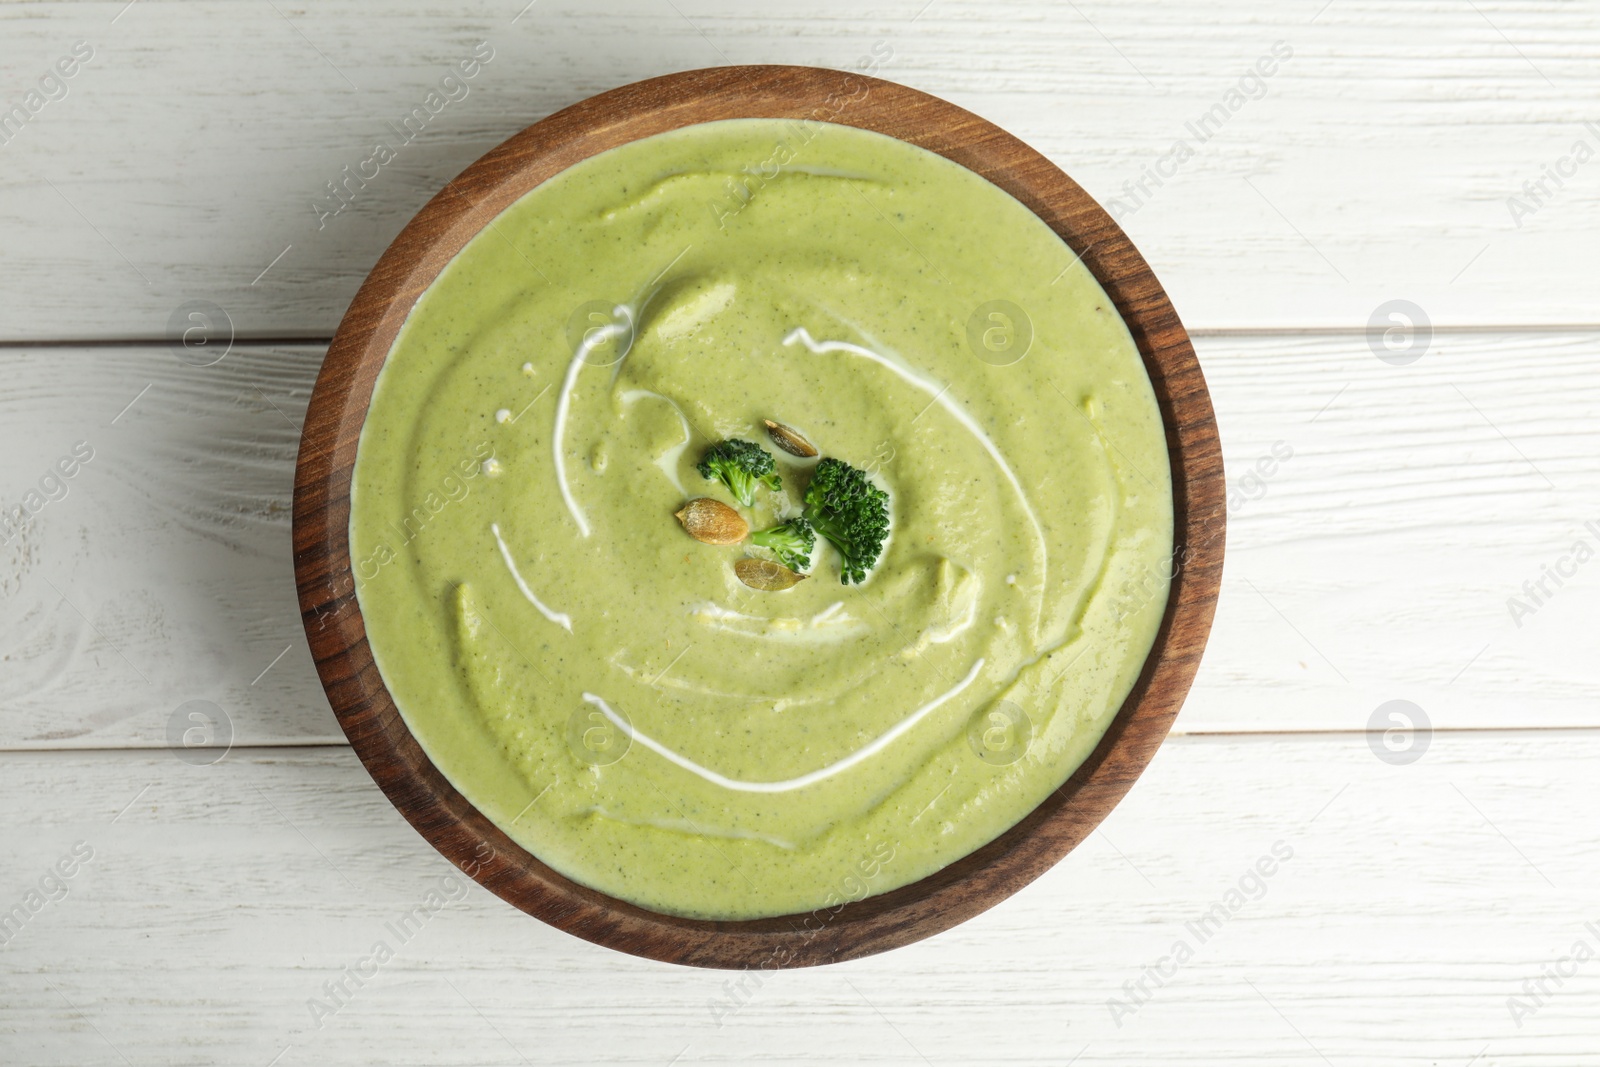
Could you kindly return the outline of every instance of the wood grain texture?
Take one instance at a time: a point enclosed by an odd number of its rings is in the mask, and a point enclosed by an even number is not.
[[[1176,732],[1361,730],[1379,702],[1401,696],[1420,703],[1439,729],[1600,725],[1600,669],[1588,641],[1600,621],[1600,568],[1585,567],[1519,627],[1506,600],[1564,556],[1589,521],[1600,521],[1600,378],[1600,333],[1439,334],[1430,353],[1408,368],[1379,363],[1358,334],[1205,336],[1195,342],[1219,418],[1230,489],[1229,556],[1214,631]],[[91,442],[96,459],[0,553],[0,748],[164,746],[167,719],[184,700],[209,699],[227,711],[239,744],[345,743],[315,674],[291,588],[289,513],[298,430],[324,349],[241,345],[213,368],[188,367],[164,346],[0,350],[0,455],[5,455],[4,502],[12,505],[77,440]],[[1294,453],[1266,478],[1252,470],[1281,441]],[[259,673],[291,645],[293,649],[252,686]],[[148,687],[115,648],[154,684]]]
[[[399,810],[441,852],[507,901],[567,932],[633,954],[701,967],[778,968],[838,962],[908,944],[976,915],[1032,881],[1084,839],[1125,793],[1165,737],[1199,665],[1220,584],[1226,515],[1221,458],[1213,412],[1188,337],[1155,277],[1121,229],[1074,182],[1022,142],[954,105],[893,83],[853,74],[800,67],[722,67],[658,78],[601,94],[537,123],[487,154],[432,199],[379,260],[341,323],[311,397],[296,473],[294,532],[295,567],[307,637],[335,714],[368,769]],[[751,117],[834,121],[899,137],[968,167],[1019,199],[1065,240],[1100,281],[1138,343],[1162,413],[1172,462],[1175,564],[1168,605],[1145,668],[1095,751],[1062,787],[996,840],[921,881],[831,910],[755,921],[711,922],[659,915],[568,881],[515,844],[472,807],[431,764],[407,729],[375,666],[357,603],[348,542],[350,482],[360,430],[379,370],[416,299],[468,240],[532,188],[585,158],[644,137],[711,120]]]
[[[0,4],[0,105],[10,106],[78,38],[95,42],[98,57],[0,157],[0,339],[161,338],[179,301],[214,298],[248,336],[328,336],[382,247],[446,180],[513,131],[585,96],[637,78],[729,60],[851,67],[880,40],[895,49],[884,75],[947,98],[1013,131],[1107,202],[1278,38],[1293,44],[1295,59],[1125,225],[1191,326],[1217,411],[1231,487],[1280,439],[1295,456],[1229,514],[1229,558],[1214,633],[1177,731],[1343,731],[1306,736],[1174,738],[1103,826],[1058,866],[998,907],[924,943],[834,968],[778,972],[756,989],[595,948],[524,917],[483,890],[448,908],[319,1031],[305,1006],[451,870],[394,812],[347,749],[236,752],[214,768],[189,768],[162,751],[0,754],[0,902],[9,907],[79,837],[99,858],[0,952],[0,1059],[9,1064],[324,1064],[722,1063],[1291,1064],[1560,1067],[1596,1063],[1600,991],[1591,963],[1519,1029],[1505,1007],[1595,916],[1595,731],[1507,733],[1515,725],[1600,725],[1599,568],[1586,567],[1519,629],[1506,597],[1559,559],[1597,509],[1600,334],[1516,327],[1596,323],[1600,163],[1590,163],[1519,229],[1505,203],[1582,135],[1600,91],[1600,10],[1567,0],[1310,0],[1302,4],[952,0],[766,6],[698,0],[541,1],[512,24],[523,3],[333,0],[312,6],[188,0]],[[339,739],[295,617],[287,508],[297,435],[254,388],[298,422],[323,355],[321,348],[249,347],[202,375],[152,346],[0,350],[0,489],[12,503],[77,439],[94,443],[97,458],[0,558],[0,747],[158,747],[176,704],[198,696],[225,706],[241,739],[284,745]],[[1281,879],[1120,1030],[1104,1006],[1282,835],[1298,852]],[[498,51],[485,73],[323,230],[309,205],[481,39]],[[1407,369],[1374,361],[1359,331],[1376,303],[1397,296],[1418,300],[1438,323],[1489,327],[1437,337],[1431,354]],[[1355,736],[1378,699],[1414,698],[1442,729],[1421,763],[1388,768]],[[156,386],[112,427],[104,425],[150,382]],[[717,1026],[713,1004],[749,1000]]]
[[[295,449],[320,349],[259,347],[235,350],[211,367],[192,366],[163,346],[142,349],[0,349],[0,448],[5,456],[2,504],[9,519],[32,502],[41,505],[21,523],[0,526],[1,746],[165,745],[168,719],[185,700],[208,699],[230,715],[236,740],[301,741],[336,737],[297,621],[288,540]],[[49,498],[41,485],[80,442],[94,455]]]
[[[771,973],[736,990],[732,974],[686,970],[606,951],[532,921],[459,875],[404,824],[348,749],[237,751],[214,767],[188,767],[164,753],[33,753],[0,755],[6,870],[0,900],[8,907],[79,839],[94,848],[94,859],[0,951],[0,1047],[8,1064],[189,1065],[395,1063],[467,1065],[773,1063],[950,1064],[1203,1065],[1320,1064],[1419,1067],[1436,1064],[1547,1067],[1593,1063],[1600,1003],[1600,970],[1590,961],[1518,1027],[1506,1003],[1600,919],[1592,891],[1600,874],[1588,813],[1600,803],[1600,734],[1439,734],[1421,762],[1402,768],[1378,762],[1361,738],[1181,738],[1169,742],[1099,832],[1031,886],[974,920],[912,947],[836,967]],[[1294,853],[1137,1012],[1114,1023],[1106,1003],[1163,957],[1280,840]],[[384,940],[395,953],[318,1026],[309,1005]],[[451,899],[404,942],[388,929],[423,904],[430,890]]]
[[[1594,725],[1600,709],[1600,663],[1590,650],[1600,618],[1600,568],[1573,559],[1600,547],[1600,471],[1592,460],[1600,448],[1600,333],[1462,335],[1438,333],[1417,363],[1396,367],[1375,358],[1364,337],[1267,337],[1200,345],[1223,427],[1230,487],[1230,561],[1218,632],[1191,709],[1195,729],[1267,728],[1360,730],[1380,702],[1401,697],[1424,705],[1437,727]],[[1264,477],[1253,469],[1280,442],[1294,453]],[[1525,585],[1541,582],[1545,591],[1530,598]],[[1534,611],[1514,610],[1512,598]]]
[[[79,38],[95,44],[96,58],[0,152],[0,307],[0,338],[161,337],[177,304],[201,296],[229,308],[241,332],[258,337],[329,336],[372,263],[409,217],[467,163],[530,122],[596,92],[644,77],[725,62],[853,67],[881,41],[894,52],[883,75],[955,101],[1031,143],[1105,203],[1122,196],[1279,39],[1295,56],[1123,224],[1158,272],[1191,329],[1362,325],[1380,301],[1404,296],[1424,305],[1436,323],[1491,325],[1600,322],[1592,279],[1600,264],[1600,162],[1578,170],[1518,227],[1506,203],[1585,136],[1600,89],[1600,8],[1564,0],[1339,0],[1269,5],[1232,0],[1192,8],[1162,0],[1060,4],[1023,0],[901,0],[877,7],[827,0],[770,8],[723,0],[621,0],[603,5],[543,0],[513,22],[523,3],[348,0],[299,7],[220,0],[143,0],[118,18],[124,1],[0,4],[0,100],[9,106]],[[312,206],[435,88],[441,75],[482,39],[497,51],[463,99],[448,104],[340,214],[320,224]]]

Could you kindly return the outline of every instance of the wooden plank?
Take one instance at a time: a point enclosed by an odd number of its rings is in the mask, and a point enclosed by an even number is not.
[[[209,1],[46,2],[1,7],[5,107],[21,101],[81,39],[95,55],[0,146],[1,338],[162,338],[175,307],[201,297],[226,307],[240,332],[258,337],[327,336],[388,240],[446,180],[490,147],[547,113],[604,89],[651,75],[727,62],[855,67],[877,55],[881,73],[975,110],[1042,150],[1103,202],[1121,201],[1124,222],[1192,327],[1359,326],[1389,298],[1412,299],[1437,323],[1492,325],[1600,322],[1591,280],[1600,264],[1600,163],[1573,162],[1578,140],[1600,149],[1592,103],[1600,89],[1600,12],[1556,0],[1408,3],[1344,0],[1263,7],[1237,0],[1181,11],[1160,0],[1049,6],[1027,0],[919,0],[871,9],[836,0],[773,11],[722,0],[670,5],[634,0],[609,5],[417,2],[399,7],[361,0],[305,8]],[[411,136],[393,132],[482,40],[494,56]],[[331,218],[328,183],[345,183],[385,139],[397,157],[345,187],[349,205]],[[1225,98],[1280,40],[1291,54],[1247,96]],[[1198,135],[1188,128],[1221,102],[1224,110]],[[1171,172],[1156,187],[1145,168]],[[1512,196],[1531,210],[1514,219]]]
[[[1230,485],[1229,548],[1223,595],[1207,659],[1180,724],[1190,729],[1277,728],[1361,729],[1380,702],[1404,698],[1422,705],[1436,726],[1595,724],[1600,665],[1586,644],[1600,622],[1600,568],[1574,561],[1586,552],[1600,555],[1600,472],[1594,467],[1600,392],[1593,375],[1600,334],[1448,334],[1436,335],[1424,355],[1407,367],[1376,359],[1364,336],[1208,338],[1198,344],[1221,424]],[[1557,569],[1575,572],[1558,582],[1545,576]],[[1274,445],[1293,456],[1274,465]]]
[[[9,908],[79,841],[94,852],[65,889],[9,935],[0,992],[0,1046],[8,1063],[299,1064],[418,1062],[445,1064],[775,1062],[1062,1064],[1308,1063],[1538,1065],[1588,1063],[1600,1038],[1600,964],[1588,961],[1535,1004],[1522,988],[1584,941],[1594,948],[1596,859],[1586,822],[1548,815],[1595,810],[1600,733],[1440,734],[1422,761],[1401,768],[1378,761],[1360,738],[1182,738],[1171,741],[1099,833],[1033,886],[977,919],[929,941],[856,963],[749,979],[640,961],[561,935],[464,882],[397,817],[347,749],[237,751],[213,767],[191,767],[163,753],[11,753],[0,756],[7,859],[0,900]],[[330,1015],[314,1017],[309,1002],[381,942],[394,950]],[[452,899],[401,940],[392,929],[433,891]],[[1138,1004],[1115,1020],[1109,1002],[1144,981]],[[1250,875],[1274,847],[1292,855],[1259,879]],[[1168,958],[1181,940],[1193,950],[1181,967]],[[1188,926],[1212,912],[1203,940]]]
[[[7,513],[41,504],[14,532],[6,528],[0,634],[7,667],[0,680],[6,742],[28,746],[165,744],[169,722],[189,700],[209,700],[224,710],[241,740],[342,740],[315,676],[299,620],[289,549],[289,514],[299,426],[322,353],[317,348],[238,348],[213,367],[192,367],[163,346],[84,351],[55,348],[0,351],[7,387],[0,402]],[[72,479],[52,480],[57,463],[82,441],[93,454]]]
[[[1522,588],[1565,561],[1580,538],[1599,546],[1600,471],[1595,468],[1600,333],[1440,334],[1417,363],[1397,368],[1375,358],[1361,335],[1203,337],[1196,342],[1217,409],[1233,500],[1223,592],[1210,644],[1178,730],[1362,730],[1378,705],[1393,698],[1416,701],[1437,728],[1600,725],[1600,670],[1588,642],[1597,625],[1599,566],[1580,566],[1536,606]],[[3,503],[15,506],[81,440],[96,450],[59,499],[44,506],[20,536],[0,548],[1,747],[163,746],[172,715],[188,700],[209,700],[227,711],[240,744],[343,742],[311,666],[295,606],[288,510],[300,424],[322,350],[303,346],[240,346],[214,367],[189,366],[165,347],[0,350],[0,446],[7,458]],[[1267,475],[1248,476],[1279,442],[1293,452]],[[1513,618],[1511,596],[1535,609]]]

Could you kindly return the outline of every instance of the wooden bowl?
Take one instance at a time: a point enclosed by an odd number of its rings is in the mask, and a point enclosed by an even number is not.
[[[1123,231],[1079,186],[1037,152],[1001,129],[945,101],[895,83],[833,70],[778,66],[731,66],[675,74],[631,84],[578,103],[523,130],[472,164],[428,203],[385,251],[350,306],[331,344],[310,403],[297,465],[293,525],[294,559],[303,623],[329,701],[356,753],[396,807],[438,850],[498,896],[555,927],[613,949],[679,964],[736,968],[804,966],[863,957],[927,937],[983,912],[1038,877],[1086,837],[1129,789],[1167,733],[1197,669],[1214,612],[1224,549],[1225,491],[1218,436],[1209,396],[1189,339],[1161,286]],[[657,914],[574,883],[513,842],[455,790],[411,736],[376,667],[357,602],[348,539],[351,479],[360,432],[380,369],[412,305],[458,251],[496,216],[535,186],[582,159],[634,140],[700,122],[742,117],[820,119],[888,134],[963,164],[1027,205],[1078,253],[1114,302],[1141,352],[1164,419],[1174,489],[1176,570],[1164,619],[1140,677],[1095,751],[1061,788],[1001,837],[931,876],[889,892],[813,913],[752,921],[702,921]]]

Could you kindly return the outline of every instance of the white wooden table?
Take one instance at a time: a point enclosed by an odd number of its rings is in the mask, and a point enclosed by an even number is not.
[[[1600,1060],[1600,739],[1600,463],[1600,7],[1592,0],[1129,0],[831,0],[774,6],[716,0],[295,2],[44,2],[0,4],[0,504],[27,514],[0,550],[0,1062],[7,1064],[927,1063],[1575,1065]],[[297,617],[289,548],[290,484],[300,422],[327,337],[381,248],[440,185],[493,144],[562,105],[642,76],[731,61],[853,66],[875,49],[893,53],[882,73],[965,105],[1030,141],[1118,211],[1193,331],[1218,410],[1234,499],[1223,597],[1206,661],[1174,736],[1103,830],[1044,878],[986,915],[927,942],[862,962],[747,981],[630,959],[557,933],[471,886],[399,819],[346,746],[317,683]],[[494,57],[336,216],[313,207],[482,40]],[[218,364],[174,354],[168,319],[199,299],[225,308],[238,340]],[[432,889],[453,898],[371,978],[346,975]],[[182,761],[167,747],[197,700],[222,710],[217,763]],[[1368,726],[1387,700],[1412,701],[1429,725],[1385,737]],[[1432,327],[1385,336],[1369,320],[1394,299],[1422,309]],[[1279,42],[1293,54],[1258,82],[1242,77]],[[1188,925],[1221,901],[1227,920],[1202,940]],[[1270,879],[1249,872],[1275,845],[1293,854]],[[1250,473],[1276,446],[1293,452],[1265,478]],[[1202,143],[1189,124],[1217,114]]]

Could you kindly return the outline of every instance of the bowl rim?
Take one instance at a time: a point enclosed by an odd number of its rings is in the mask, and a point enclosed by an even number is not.
[[[938,97],[864,74],[798,66],[727,66],[675,73],[625,85],[567,107],[518,132],[465,169],[412,218],[382,255],[352,301],[328,349],[311,398],[296,467],[293,520],[294,563],[302,618],[318,673],[341,728],[374,780],[416,830],[455,865],[501,898],[552,926],[605,947],[656,960],[703,967],[778,968],[844,961],[899,947],[955,926],[1009,897],[1049,869],[1092,832],[1137,779],[1164,739],[1195,675],[1212,620],[1221,577],[1226,515],[1223,469],[1214,412],[1188,336],[1154,274],[1116,222],[1085,191],[1039,153],[995,125]],[[358,440],[379,371],[414,302],[462,247],[517,199],[557,172],[611,147],[693,124],[737,117],[834,123],[884,133],[954,160],[1011,194],[1050,226],[1088,267],[1115,304],[1140,350],[1164,420],[1173,485],[1174,533],[1171,588],[1163,619],[1140,676],[1094,751],[1060,787],[999,838],[908,886],[799,914],[755,920],[698,920],[654,912],[578,884],[543,864],[477,811],[435,767],[409,732],[376,667],[357,600],[348,539],[351,479]]]

